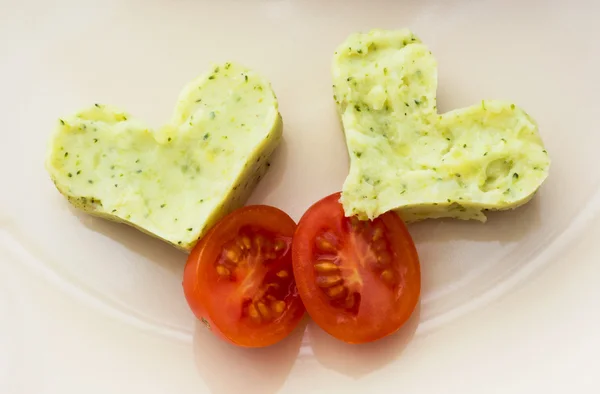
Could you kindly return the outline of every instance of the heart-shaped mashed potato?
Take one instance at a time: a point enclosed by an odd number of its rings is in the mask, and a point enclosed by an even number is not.
[[[51,177],[59,191],[75,206],[92,214],[131,225],[149,234],[162,239],[181,249],[189,250],[217,220],[245,202],[251,191],[269,166],[268,159],[281,139],[282,123],[277,101],[268,81],[249,70],[231,63],[224,63],[190,83],[181,94],[171,122],[155,132],[142,122],[115,108],[97,104],[72,116],[62,118],[51,140],[46,165]]]
[[[547,176],[550,162],[534,120],[511,102],[485,101],[470,107],[438,115],[436,105],[437,65],[431,51],[409,30],[391,31],[375,30],[365,34],[352,34],[335,52],[333,64],[334,96],[343,126],[350,157],[350,171],[344,184],[341,200],[347,215],[357,215],[362,218],[373,218],[387,211],[396,210],[405,221],[413,221],[429,218],[450,217],[486,221],[483,211],[515,208],[529,201]]]

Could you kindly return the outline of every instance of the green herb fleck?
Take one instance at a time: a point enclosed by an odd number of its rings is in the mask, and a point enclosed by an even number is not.
[[[76,173],[76,175],[80,175],[81,174],[81,170],[78,170]]]
[[[68,177],[72,177],[73,176],[72,173],[68,173]]]
[[[510,104],[512,105],[510,106],[513,111],[515,109],[515,105],[514,104]]]
[[[160,208],[164,208],[166,205],[166,203],[164,203],[160,205]]]
[[[463,148],[466,148],[467,146],[467,144],[463,144]]]
[[[518,173],[514,173],[513,176],[514,179],[518,179],[519,178],[519,174]]]
[[[203,137],[203,140],[207,140],[210,136],[210,133],[206,133]]]
[[[357,103],[354,107],[357,112],[361,112],[361,110],[358,104]]]
[[[362,156],[362,152],[355,152],[357,151],[354,152],[357,158],[360,158]]]
[[[187,231],[191,232],[193,229],[194,228],[187,228]]]
[[[348,82],[352,80],[353,78],[352,77],[348,77],[347,80]]]
[[[168,137],[168,142],[171,142],[172,140],[172,138],[170,137]]]
[[[362,54],[362,49],[358,49],[357,52],[357,53]]]
[[[139,163],[140,161],[140,159],[136,159],[135,163]]]
[[[89,185],[90,184],[93,184],[93,180],[88,180]]]
[[[208,76],[210,77],[207,79],[212,80],[216,77],[214,75],[210,75],[212,76]]]
[[[421,102],[420,101],[415,99],[414,101],[417,106],[419,106]]]
[[[65,152],[64,155],[65,158],[69,156],[69,152]]]
[[[95,105],[94,103],[95,107],[100,108],[101,106],[100,105],[96,103]]]
[[[384,76],[385,74],[387,77],[388,71],[388,70],[385,66],[383,69]]]
[[[135,172],[139,174],[143,171],[141,169],[140,169]]]
[[[65,124],[64,120],[60,119],[59,120],[62,125],[66,125]]]
[[[245,82],[248,82],[248,75],[244,75]]]
[[[94,143],[97,143],[99,141],[97,140],[99,139],[95,138],[93,139]]]
[[[488,154],[488,152],[485,152],[483,156],[487,156]]]

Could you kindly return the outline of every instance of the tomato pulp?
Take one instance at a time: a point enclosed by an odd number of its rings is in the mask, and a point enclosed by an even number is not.
[[[276,343],[290,334],[302,318],[305,310],[299,296],[293,274],[291,258],[291,246],[296,224],[286,213],[274,207],[258,205],[238,209],[224,218],[198,243],[189,256],[184,273],[183,285],[186,299],[195,315],[215,333],[233,344],[248,347],[263,347]]]
[[[393,212],[386,213],[371,221],[361,221],[354,217],[345,217],[338,192],[321,200],[310,207],[300,220],[293,239],[293,268],[299,292],[308,313],[317,324],[332,336],[349,343],[363,343],[376,340],[395,332],[406,322],[417,305],[420,293],[420,267],[417,252],[408,230],[400,218]]]

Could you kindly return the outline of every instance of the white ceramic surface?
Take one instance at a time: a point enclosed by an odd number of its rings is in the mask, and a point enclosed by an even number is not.
[[[596,285],[600,272],[600,204],[596,99],[600,90],[600,3],[593,1],[353,1],[279,0],[195,1],[173,0],[139,1],[18,1],[0,0],[0,102],[3,116],[0,131],[0,353],[0,393],[298,393],[366,392],[463,393],[600,392],[599,362],[600,287]],[[267,349],[251,351],[235,348],[218,341],[196,323],[183,298],[180,279],[186,255],[129,228],[86,216],[71,209],[54,188],[43,168],[45,145],[57,117],[96,102],[115,104],[157,126],[169,117],[181,86],[216,62],[233,59],[260,72],[272,81],[284,120],[284,141],[277,151],[270,172],[254,192],[250,202],[277,205],[297,219],[313,201],[340,189],[348,166],[343,138],[331,96],[330,60],[334,48],[351,32],[377,28],[411,28],[428,44],[439,62],[438,104],[442,111],[488,99],[512,99],[536,118],[553,162],[548,180],[531,204],[515,211],[491,214],[487,225],[446,220],[425,222],[410,226],[422,260],[423,290],[421,305],[409,323],[397,335],[366,346],[349,346],[335,341],[310,322],[283,343]]]

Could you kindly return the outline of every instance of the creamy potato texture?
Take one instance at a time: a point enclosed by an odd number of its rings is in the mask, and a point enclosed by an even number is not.
[[[49,146],[46,167],[57,188],[75,206],[95,215],[126,223],[185,250],[191,249],[199,238],[221,217],[244,203],[252,189],[267,170],[269,157],[281,139],[282,123],[276,98],[267,80],[240,65],[226,63],[214,67],[212,71],[191,82],[181,94],[172,119],[167,125],[155,131],[125,112],[110,106],[97,104],[72,116],[61,118]]]
[[[429,218],[450,217],[485,221],[484,211],[514,208],[529,201],[547,176],[550,162],[534,120],[523,110],[511,102],[484,100],[470,107],[438,115],[436,106],[437,64],[429,49],[409,30],[391,31],[375,30],[365,34],[352,34],[335,52],[333,64],[334,98],[342,121],[351,163],[348,177],[345,181],[341,200],[347,215],[357,215],[364,219],[376,217],[389,210],[397,211],[408,222]]]

